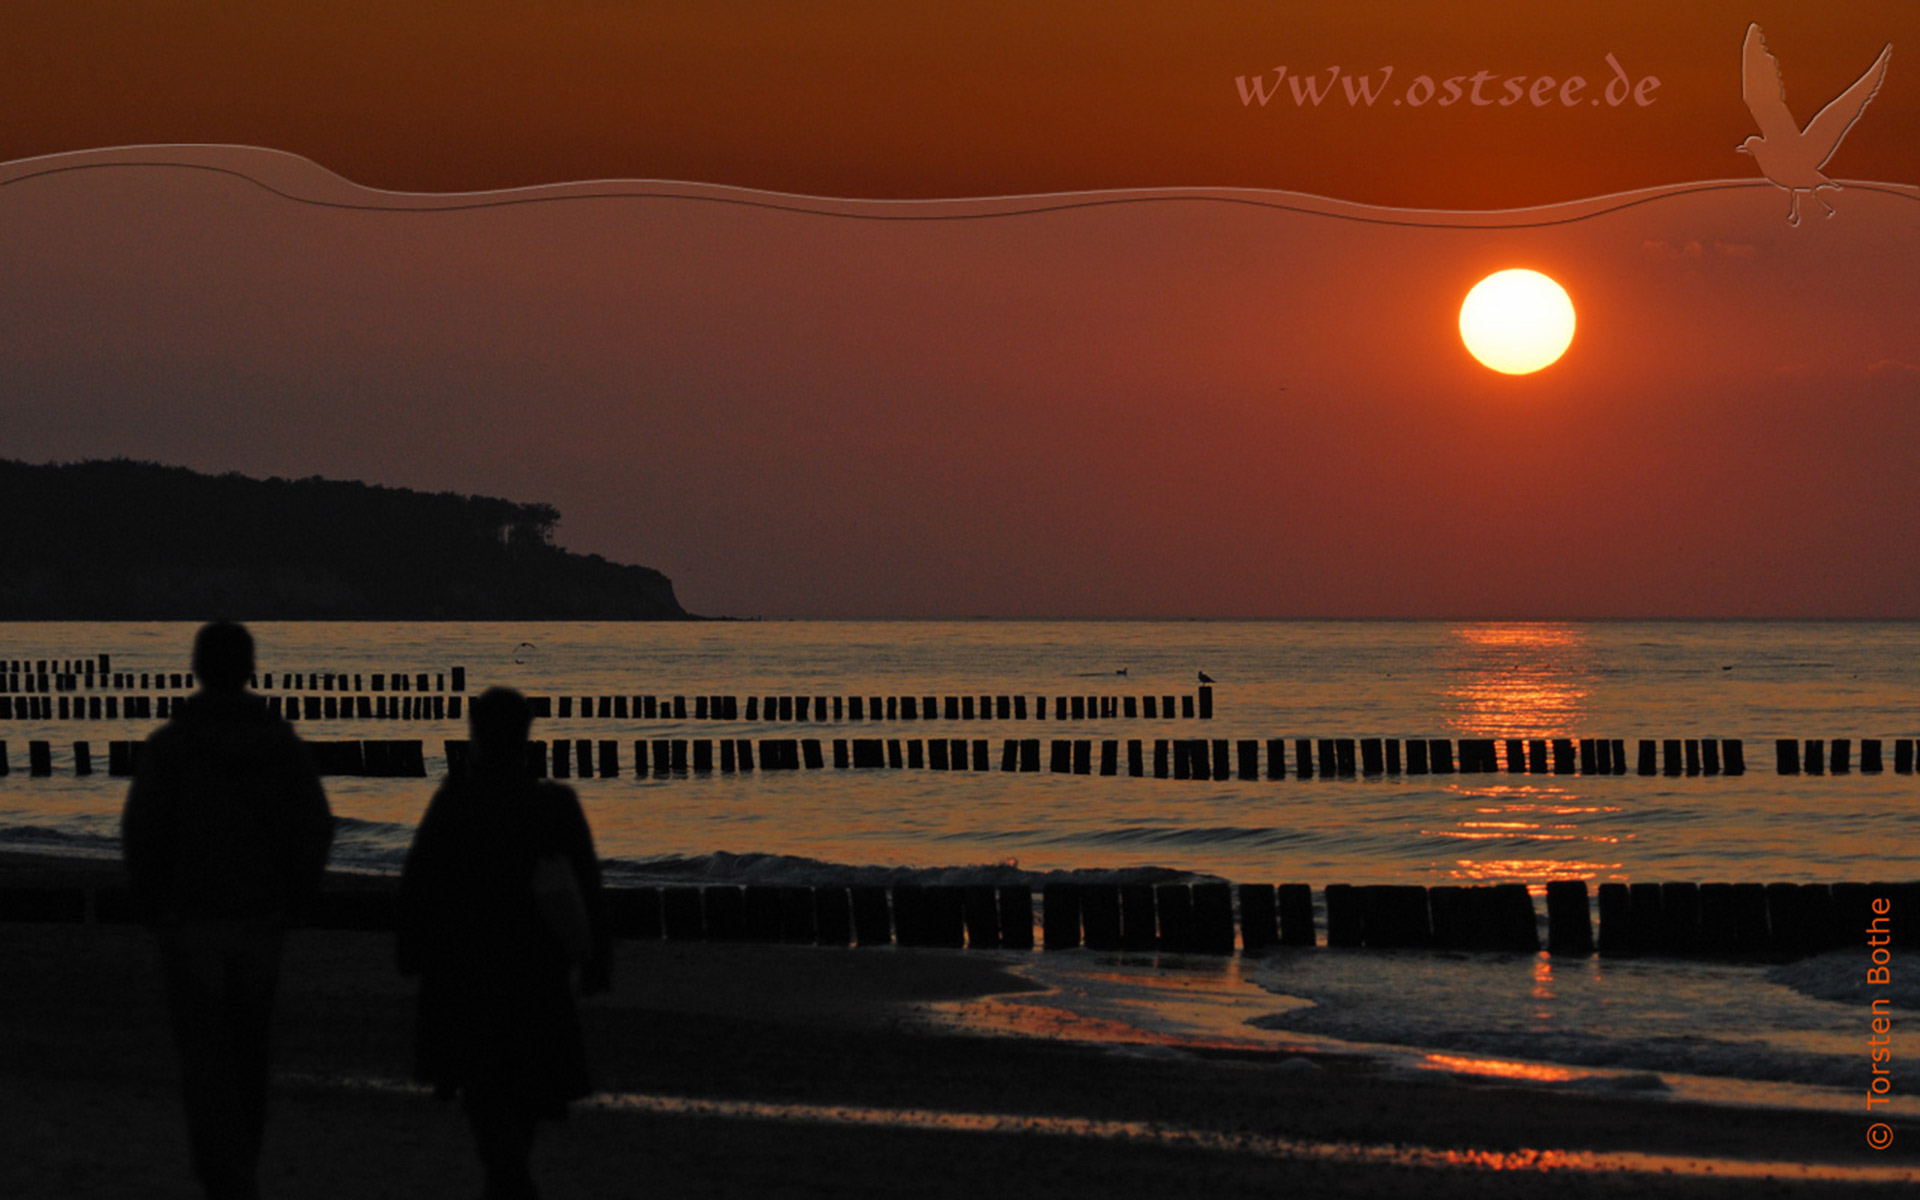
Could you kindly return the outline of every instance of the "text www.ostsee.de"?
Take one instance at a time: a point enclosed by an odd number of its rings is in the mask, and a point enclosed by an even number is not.
[[[1655,75],[1632,77],[1611,52],[1604,55],[1607,73],[1591,81],[1581,75],[1500,75],[1488,70],[1442,77],[1418,73],[1391,97],[1391,106],[1448,108],[1459,104],[1469,108],[1555,107],[1651,107],[1662,81]],[[1344,101],[1348,108],[1373,107],[1392,93],[1395,68],[1389,65],[1363,74],[1344,73],[1337,64],[1309,74],[1292,73],[1283,65],[1254,76],[1237,76],[1234,84],[1243,107],[1267,107],[1275,101],[1298,108],[1319,107],[1327,100]]]

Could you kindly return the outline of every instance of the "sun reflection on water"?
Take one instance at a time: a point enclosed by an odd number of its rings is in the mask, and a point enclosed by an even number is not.
[[[1449,630],[1457,657],[1443,696],[1450,706],[1449,724],[1461,736],[1550,738],[1570,736],[1584,717],[1593,682],[1585,632],[1572,625],[1518,623],[1462,626]]]

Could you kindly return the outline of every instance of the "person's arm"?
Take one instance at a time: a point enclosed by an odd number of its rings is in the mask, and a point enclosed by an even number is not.
[[[612,986],[612,944],[605,908],[600,865],[590,829],[576,795],[571,788],[556,786],[558,805],[559,847],[574,870],[588,919],[592,947],[589,959],[581,968],[581,990],[588,994],[610,991]]]
[[[436,935],[436,906],[438,901],[442,832],[447,785],[443,785],[434,795],[418,825],[403,867],[396,904],[396,964],[403,975],[417,975],[425,969],[428,951]]]
[[[142,921],[151,925],[163,915],[165,896],[171,882],[173,865],[173,831],[177,786],[173,760],[173,739],[162,730],[148,736],[122,812],[121,835],[123,856],[134,906]]]
[[[289,909],[296,914],[305,909],[321,890],[334,833],[332,814],[310,751],[289,728],[288,736],[291,740],[287,794],[290,821],[287,869]]]

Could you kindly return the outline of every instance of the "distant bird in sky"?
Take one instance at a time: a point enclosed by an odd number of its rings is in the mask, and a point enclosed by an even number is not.
[[[1198,674],[1200,684],[1211,684],[1215,682],[1206,672],[1200,671]]]
[[[1736,151],[1750,154],[1769,181],[1790,192],[1789,224],[1798,225],[1801,192],[1807,192],[1820,203],[1829,219],[1835,210],[1818,194],[1821,189],[1840,190],[1821,170],[1883,82],[1891,52],[1890,42],[1883,48],[1873,65],[1853,84],[1821,110],[1802,131],[1787,107],[1777,59],[1767,50],[1759,25],[1751,22],[1746,33],[1743,49],[1743,96],[1761,132],[1744,140]]]

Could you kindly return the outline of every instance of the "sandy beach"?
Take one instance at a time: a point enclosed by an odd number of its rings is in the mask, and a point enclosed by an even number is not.
[[[1538,1194],[1546,1168],[1565,1195],[1854,1195],[1868,1181],[1737,1176],[1753,1161],[1912,1169],[1920,1127],[1896,1120],[1896,1149],[1876,1156],[1863,1145],[1864,1117],[1692,1105],[1645,1097],[1567,1094],[1505,1083],[1397,1075],[1359,1058],[1212,1047],[1139,1046],[1127,1031],[1067,1020],[992,1035],[967,1009],[1031,989],[1015,955],[626,942],[619,951],[615,992],[583,1006],[599,1094],[544,1134],[535,1165],[548,1196],[1270,1196],[1286,1188],[1317,1196],[1521,1196]],[[0,1193],[11,1197],[192,1196],[149,936],[137,927],[2,923],[7,984],[0,995],[0,1104],[9,1114]],[[289,941],[277,1035],[275,1107],[263,1171],[269,1196],[468,1196],[480,1181],[457,1110],[409,1087],[411,995],[383,934],[301,930]],[[7,857],[0,884],[96,878],[111,868]]]

